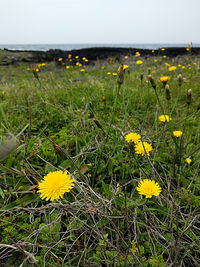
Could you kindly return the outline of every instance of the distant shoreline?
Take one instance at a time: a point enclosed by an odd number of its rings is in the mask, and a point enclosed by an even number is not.
[[[66,59],[69,53],[71,54],[73,59],[75,56],[79,56],[79,58],[86,57],[89,61],[89,62],[97,60],[101,60],[112,57],[117,60],[121,60],[122,57],[127,56],[134,56],[137,51],[141,54],[141,57],[158,56],[162,56],[164,55],[170,58],[185,55],[191,55],[196,56],[200,55],[200,47],[192,47],[188,52],[185,47],[166,47],[164,50],[160,49],[154,49],[153,53],[151,49],[128,48],[118,47],[92,47],[90,48],[86,48],[69,50],[51,49],[47,51],[41,51],[29,50],[31,51],[24,50],[24,51],[4,49],[0,49],[0,64],[5,65],[14,64],[20,62],[34,63],[37,62],[45,62],[56,61],[60,58]]]

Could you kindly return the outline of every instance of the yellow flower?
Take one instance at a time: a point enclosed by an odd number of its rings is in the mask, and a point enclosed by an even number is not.
[[[141,141],[137,143],[135,147],[135,153],[137,154],[141,154],[143,156],[145,155],[145,151],[147,155],[150,156],[150,153],[149,152],[153,150],[152,145],[147,142],[141,142]]]
[[[130,133],[125,136],[125,140],[129,143],[131,142],[138,143],[138,142],[140,139],[141,138],[139,134],[135,133],[131,132],[133,133]]]
[[[165,51],[165,48],[162,48],[161,51]]]
[[[72,179],[70,173],[69,175],[67,171],[64,172],[62,171],[54,171],[56,172],[51,172],[46,175],[40,183],[39,181],[38,189],[39,189],[38,193],[41,193],[40,197],[41,199],[45,199],[46,197],[47,202],[50,198],[50,201],[54,201],[55,199],[59,199],[59,197],[63,198],[64,193],[70,191],[74,185],[74,179]]]
[[[86,59],[86,57],[84,57],[81,59],[85,61]]]
[[[78,62],[76,62],[76,66],[79,66],[80,63]]]
[[[182,67],[182,65],[180,64],[178,64],[178,67]]]
[[[64,59],[60,58],[59,57],[58,61],[62,61]]]
[[[75,56],[76,59],[80,58],[78,57],[80,56]]]
[[[135,62],[137,63],[135,64],[139,65],[143,64],[143,61],[141,60],[139,60]]]
[[[84,72],[85,72],[85,69],[82,69],[79,71]]]
[[[161,75],[160,80],[162,83],[166,83],[170,80],[170,76],[162,76]]]
[[[138,52],[136,52],[135,56],[138,57],[140,56],[140,53]]]
[[[182,69],[185,69],[185,66],[182,66]]]
[[[88,62],[88,59],[85,59],[85,62]]]
[[[107,75],[111,75],[111,72],[107,72]]]
[[[27,67],[27,71],[30,71],[30,69],[31,68]]]
[[[37,72],[39,72],[39,69],[37,68],[34,70]]]
[[[66,69],[70,69],[70,66],[66,66]]]
[[[126,59],[128,59],[128,56],[123,57]]]
[[[118,72],[122,72],[129,67],[127,66],[129,65],[125,65],[121,64],[118,69]]]
[[[187,49],[186,47],[186,51],[190,51],[190,50],[189,46]]]
[[[173,71],[176,70],[176,66],[172,66],[168,68],[169,71]]]
[[[156,59],[154,59],[154,62],[158,62],[158,60]]]
[[[154,70],[153,69],[152,74],[155,74],[157,72]]]
[[[190,165],[192,160],[190,158],[186,158],[185,161],[188,165]]]
[[[1,94],[4,95],[5,95],[5,91],[2,91]]]
[[[195,65],[198,63],[194,62],[192,63]]]
[[[71,59],[72,55],[70,54],[68,54],[68,59]]]
[[[164,122],[168,122],[172,119],[167,115],[162,115],[157,118],[160,120],[160,121],[166,123]]]
[[[181,137],[183,133],[182,131],[173,131],[173,135],[178,138],[179,137]]]
[[[169,67],[171,66],[169,63],[165,62],[165,65]]]
[[[163,55],[164,60],[167,56],[165,55]]]
[[[112,73],[113,76],[117,76],[119,74],[115,73]]]
[[[156,52],[154,51],[156,50],[152,50],[152,53]]]
[[[161,192],[162,189],[161,189],[160,185],[153,180],[145,179],[143,180],[142,180],[136,188],[139,193],[139,194],[147,196],[145,197],[147,198],[151,198],[153,196],[158,196]]]

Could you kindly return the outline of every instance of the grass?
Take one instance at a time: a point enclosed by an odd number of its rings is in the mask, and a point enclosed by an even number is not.
[[[124,83],[118,84],[119,77],[111,74],[118,71],[119,63],[113,59],[102,61],[80,67],[65,63],[71,67],[67,70],[61,62],[53,62],[41,67],[37,74],[27,69],[32,67],[22,63],[15,66],[0,66],[1,74],[0,92],[1,96],[0,109],[0,196],[0,227],[1,233],[0,258],[5,266],[73,266],[200,266],[200,251],[199,240],[200,182],[199,178],[200,135],[199,112],[196,107],[199,103],[200,58],[189,55],[172,59],[152,56],[146,59],[141,56],[142,65],[137,65],[135,55],[121,61],[130,67],[123,72]],[[67,169],[75,180],[75,187],[61,199],[51,202],[42,200],[37,192],[37,183],[49,172]],[[125,135],[131,132],[135,132],[141,135],[142,141],[150,143],[153,148],[149,156],[135,154],[133,145],[125,141]],[[153,179],[162,187],[161,195],[148,199],[138,193],[136,188],[142,179]],[[170,76],[169,85],[171,98],[167,101],[165,89],[159,80],[160,76]],[[161,114],[167,114],[173,119],[167,123],[161,123],[158,118]],[[172,132],[177,130],[183,131],[181,138],[175,138]],[[175,71],[170,72],[166,63],[177,67]],[[192,89],[191,104],[188,95],[188,89]],[[151,79],[151,74],[157,89],[152,88]],[[178,74],[182,75],[181,86],[177,78]],[[190,165],[184,161],[187,157],[192,160]],[[85,73],[79,70],[84,67]]]

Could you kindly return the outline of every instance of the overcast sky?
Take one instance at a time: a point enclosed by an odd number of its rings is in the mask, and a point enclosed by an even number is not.
[[[39,44],[43,43],[47,44],[70,43],[186,43],[191,41],[194,43],[200,43],[200,0],[0,0],[0,44]]]

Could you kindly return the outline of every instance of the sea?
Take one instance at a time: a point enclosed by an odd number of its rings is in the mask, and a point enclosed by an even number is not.
[[[94,44],[0,44],[0,49],[16,50],[23,51],[47,51],[51,49],[58,49],[66,51],[70,51],[70,50],[87,48],[98,47],[115,47],[126,48],[147,49],[156,49],[170,47],[188,47],[188,44],[178,43],[169,43],[171,44],[164,43],[160,43],[138,44],[126,44],[108,43],[100,44],[96,43]],[[200,47],[200,44],[192,43],[191,42],[191,47]]]

